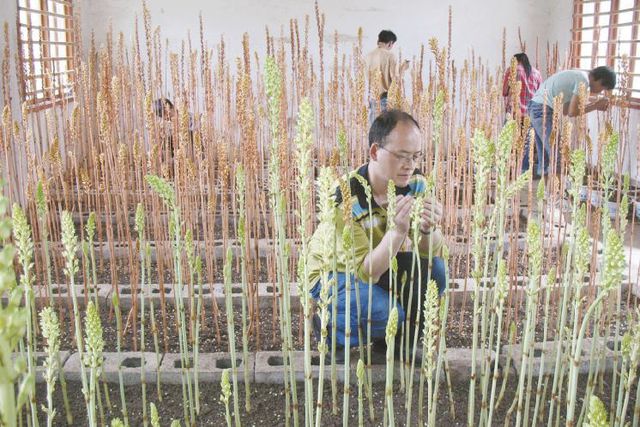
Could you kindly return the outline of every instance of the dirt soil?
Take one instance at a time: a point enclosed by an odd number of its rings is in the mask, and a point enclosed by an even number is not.
[[[247,413],[244,406],[244,384],[238,383],[238,393],[241,423],[248,426],[285,426],[285,404],[284,385],[251,384],[251,412]],[[469,383],[453,381],[449,392],[444,381],[439,388],[435,426],[467,426],[467,411],[469,395]],[[161,426],[169,425],[172,419],[179,419],[184,426],[183,411],[182,386],[163,384],[159,394],[154,382],[150,381],[146,387],[146,404],[154,402],[159,412]],[[226,426],[224,405],[219,399],[221,392],[219,384],[200,384],[200,412],[196,422],[198,426]],[[396,426],[418,425],[418,382],[414,383],[411,419],[407,419],[405,404],[405,392],[400,389],[400,384],[396,380],[392,395]],[[503,400],[494,412],[493,425],[515,425],[516,410],[507,418],[508,409],[517,397],[517,378],[512,375],[508,377]],[[338,382],[337,415],[332,414],[332,397],[330,381],[324,382],[322,426],[342,426],[343,386]],[[364,426],[382,426],[385,403],[385,387],[383,383],[375,383],[372,388],[374,420],[370,420],[368,415],[369,399],[363,397],[364,413]],[[142,393],[140,385],[124,387],[130,426],[142,426]],[[86,411],[80,383],[70,382],[67,386],[75,426],[87,426]],[[110,406],[105,403],[105,388],[101,387],[102,404],[105,422],[122,415],[120,408],[120,396],[117,384],[107,384]],[[358,390],[356,384],[351,384],[349,391],[349,425],[358,425]],[[66,426],[61,388],[57,386],[53,394],[54,406],[58,410],[53,425]],[[611,391],[610,374],[596,388],[594,393],[608,405]],[[550,405],[550,397],[548,391],[545,400],[541,403],[538,424],[546,424]],[[304,423],[304,385],[299,382],[297,389],[300,423]],[[45,404],[46,388],[45,384],[37,384],[36,400]],[[482,403],[478,386],[476,393],[474,423],[477,423]],[[523,415],[532,420],[536,397],[535,390],[537,381],[534,377],[534,390],[531,395],[530,413]],[[566,401],[560,401],[560,422],[564,425],[566,409]],[[628,413],[633,414],[635,391],[633,386]],[[581,376],[577,390],[585,390],[586,378]],[[583,404],[580,397],[576,406],[578,414]],[[428,409],[426,399],[422,403],[426,415]],[[233,417],[233,402],[230,401],[230,412]],[[314,381],[314,392],[317,392],[317,382]],[[633,415],[628,415],[627,422],[631,421]],[[503,383],[499,379],[498,390]],[[157,398],[160,394],[162,401]]]

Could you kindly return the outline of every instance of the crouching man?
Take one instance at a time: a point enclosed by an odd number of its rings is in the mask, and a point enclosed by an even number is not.
[[[390,110],[377,117],[369,130],[369,161],[354,171],[361,179],[352,176],[349,180],[351,199],[345,200],[338,188],[336,192],[336,209],[342,213],[343,203],[349,203],[352,216],[355,265],[349,281],[350,287],[349,301],[345,300],[347,280],[344,261],[348,255],[342,245],[341,238],[337,238],[337,296],[330,301],[336,304],[336,347],[359,345],[358,329],[361,328],[363,341],[367,340],[367,326],[370,321],[373,351],[386,351],[385,330],[390,311],[389,285],[390,279],[389,250],[397,260],[396,304],[400,322],[404,321],[408,312],[411,316],[410,325],[414,325],[415,317],[421,310],[417,301],[423,302],[429,279],[436,281],[440,295],[444,292],[447,282],[445,264],[441,256],[444,240],[439,227],[443,213],[442,204],[425,197],[420,226],[419,248],[421,276],[416,269],[412,274],[413,249],[410,214],[417,196],[424,195],[426,191],[426,179],[415,166],[423,158],[420,128],[415,119],[407,113],[397,110]],[[318,228],[310,242],[309,265],[312,297],[318,302],[322,288],[320,268],[332,254],[325,254],[320,241],[325,230]],[[390,180],[395,184],[396,212],[394,218],[387,218],[387,187]],[[341,236],[345,224],[338,212],[335,217],[337,235]],[[372,196],[370,211],[362,180],[368,183]],[[320,317],[315,315],[313,321],[317,339],[320,332]],[[351,333],[348,342],[345,336],[346,322],[350,322]],[[387,230],[387,221],[394,221],[395,227]],[[345,318],[347,304],[350,305],[350,319]],[[369,307],[369,290],[370,282],[372,295],[371,307]],[[428,258],[430,252],[433,256],[430,272]],[[333,320],[329,319],[328,330],[330,335]],[[408,282],[403,285],[401,281],[404,276]],[[358,297],[360,310],[359,318],[357,309]],[[413,277],[413,287],[408,283]],[[329,306],[329,314],[334,308]],[[424,293],[420,298],[418,292]]]

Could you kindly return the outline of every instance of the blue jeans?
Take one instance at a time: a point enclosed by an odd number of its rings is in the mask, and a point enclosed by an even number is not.
[[[551,151],[549,143],[553,120],[553,109],[545,104],[529,101],[528,106],[528,112],[531,122],[531,126],[534,130],[535,134],[535,144],[537,159],[537,163],[536,174],[541,175],[546,175],[548,171],[549,162]],[[530,169],[529,149],[530,143],[528,134],[525,140],[524,153],[522,170],[526,171]]]
[[[350,346],[355,346],[359,345],[358,326],[362,328],[363,338],[366,342],[367,326],[369,284],[358,279],[351,274],[350,281],[350,325],[351,329]],[[371,314],[371,336],[373,340],[385,337],[385,331],[390,310],[388,284],[382,283],[385,279],[381,278],[379,282],[371,286],[372,297]],[[336,342],[338,346],[345,346],[345,333],[346,323],[345,319],[346,303],[346,274],[339,271],[336,275],[337,283],[336,330]],[[422,291],[424,292],[430,276],[437,284],[440,296],[445,291],[447,282],[445,264],[442,258],[434,257],[432,261],[432,274],[422,274]],[[409,291],[411,287],[407,284],[403,295],[398,298],[396,305],[400,322],[405,321],[405,308],[408,304]],[[413,293],[411,300],[411,319],[418,311],[418,287],[415,283],[412,289]],[[399,256],[398,261],[399,268],[398,277],[402,277],[403,266],[410,271],[411,266],[406,261],[410,257],[405,257],[405,263]],[[316,301],[320,299],[321,282],[318,282],[311,290],[311,295]],[[360,318],[358,318],[356,287],[359,291],[360,313]],[[331,320],[332,308],[329,304],[329,325],[332,325]],[[417,270],[413,278],[417,281]],[[424,294],[420,301],[424,302]],[[426,265],[426,260],[421,264]]]
[[[371,125],[378,115],[386,111],[387,111],[387,100],[388,102],[387,96],[382,96],[379,100],[379,102],[374,100],[369,100],[369,125]],[[379,113],[377,112],[378,104],[379,104],[380,109]]]

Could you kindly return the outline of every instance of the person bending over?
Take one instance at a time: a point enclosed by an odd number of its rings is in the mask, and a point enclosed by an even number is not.
[[[534,175],[537,177],[547,175],[551,151],[549,142],[552,129],[554,99],[561,94],[563,103],[563,114],[572,117],[578,116],[580,112],[579,105],[579,95],[580,85],[584,84],[588,91],[588,96],[597,98],[587,101],[584,110],[584,114],[595,110],[604,111],[608,109],[609,101],[607,97],[596,97],[605,90],[612,90],[616,84],[616,75],[609,67],[601,66],[595,68],[588,73],[578,70],[570,70],[562,71],[553,75],[543,82],[529,102],[528,109],[531,125],[535,132],[535,143],[537,159],[537,168]],[[529,169],[529,139],[527,137],[522,168],[524,172]]]

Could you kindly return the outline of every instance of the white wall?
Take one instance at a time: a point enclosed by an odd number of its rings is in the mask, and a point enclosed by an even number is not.
[[[429,37],[437,37],[443,45],[447,42],[449,4],[453,10],[452,35],[452,56],[458,62],[468,58],[472,49],[491,63],[500,64],[502,59],[502,29],[506,26],[508,41],[506,52],[508,57],[519,50],[517,31],[519,26],[529,49],[535,48],[536,35],[540,35],[540,46],[546,46],[550,11],[555,5],[555,0],[499,0],[477,1],[460,0],[440,1],[399,0],[395,1],[381,0],[358,1],[354,0],[320,0],[319,5],[326,17],[325,55],[331,58],[334,29],[338,31],[341,40],[349,46],[356,40],[358,26],[364,29],[364,50],[375,47],[377,33],[382,29],[392,29],[399,38],[397,46],[407,58],[419,54],[420,44],[427,44]],[[153,27],[160,26],[163,37],[168,39],[172,48],[178,48],[181,41],[186,39],[188,30],[196,47],[199,42],[199,28],[198,13],[202,11],[206,39],[210,47],[214,47],[224,33],[230,57],[240,55],[242,34],[246,31],[250,36],[252,49],[262,53],[265,49],[265,25],[269,26],[271,33],[279,36],[281,25],[287,38],[289,33],[289,18],[297,18],[302,29],[305,15],[311,15],[310,44],[317,53],[314,2],[309,0],[215,0],[206,2],[190,0],[149,0],[147,4],[151,14]],[[142,38],[142,2],[126,0],[84,0],[82,7],[83,34],[86,48],[90,32],[94,30],[98,44],[103,42],[110,25],[116,33],[122,31],[127,41],[133,37],[134,17],[138,16]]]

